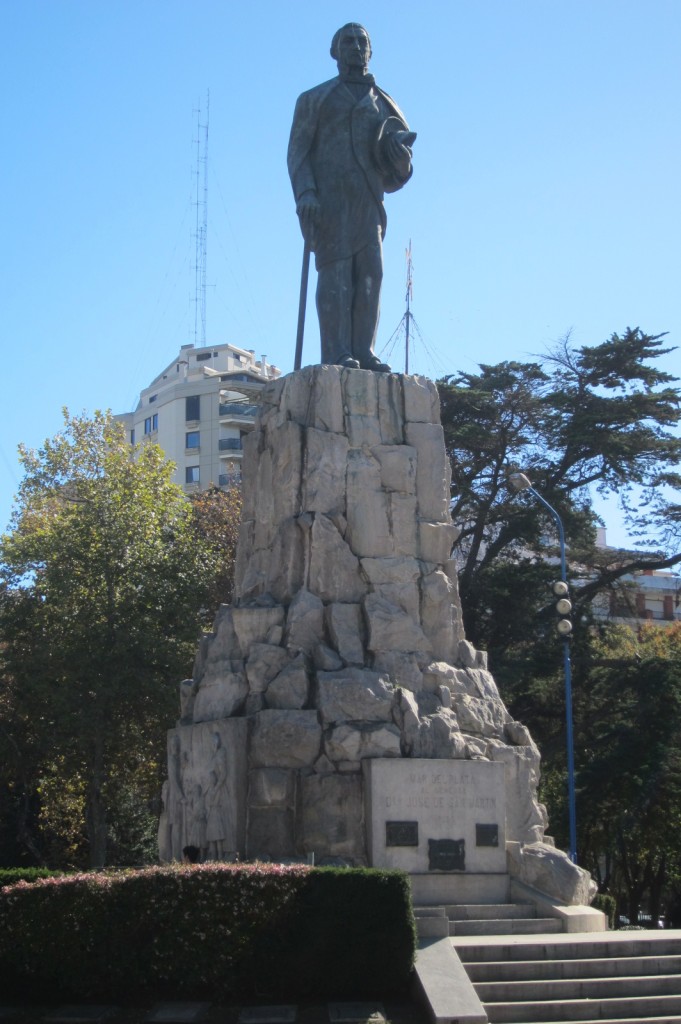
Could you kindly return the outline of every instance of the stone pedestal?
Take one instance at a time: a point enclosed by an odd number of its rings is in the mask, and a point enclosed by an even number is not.
[[[244,440],[243,513],[238,549],[234,605],[220,607],[212,632],[201,641],[192,679],[182,683],[182,719],[169,736],[168,771],[159,841],[162,859],[174,858],[187,842],[200,846],[205,856],[287,859],[315,855],[317,862],[410,864],[409,854],[378,842],[387,822],[376,823],[376,786],[408,792],[414,766],[431,761],[454,792],[469,777],[497,803],[491,820],[467,819],[462,835],[435,835],[431,821],[410,814],[433,839],[465,839],[466,858],[502,858],[505,840],[526,844],[543,840],[546,814],[536,799],[540,755],[525,728],[510,718],[487,667],[486,658],[464,639],[452,547],[456,535],[449,516],[450,477],[435,385],[423,378],[315,365],[268,384],[254,431]],[[472,828],[496,824],[498,847],[481,845]],[[451,862],[446,844],[438,852],[440,866]]]
[[[402,869],[414,874],[429,872],[450,872],[497,873],[506,871],[506,792],[504,764],[478,760],[404,759],[397,762],[375,759],[364,762],[367,810],[367,838],[370,863],[377,867]]]

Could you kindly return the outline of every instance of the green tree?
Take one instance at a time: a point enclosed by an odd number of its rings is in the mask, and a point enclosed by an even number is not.
[[[62,820],[61,844],[53,857],[79,862],[86,846],[90,865],[105,864],[108,843],[132,827],[133,810],[159,790],[164,731],[172,723],[177,703],[177,682],[190,665],[200,626],[200,613],[208,615],[220,553],[192,524],[192,506],[171,479],[172,468],[158,447],[146,442],[131,448],[120,425],[108,414],[70,417],[65,411],[64,430],[38,450],[19,449],[25,472],[9,532],[0,538],[0,740],[10,799],[17,810],[20,839],[25,845],[31,819],[39,821],[38,835],[55,834],[55,819]],[[33,853],[39,852],[35,829],[32,835]]]
[[[595,874],[602,889],[610,891],[632,923],[636,923],[643,904],[656,922],[669,884],[678,877],[681,864],[681,623],[666,628],[646,624],[636,633],[626,627],[606,627],[592,641],[588,657],[579,666],[583,697],[576,732],[580,845],[583,861]]]
[[[662,337],[628,329],[602,345],[574,349],[567,340],[541,362],[482,365],[478,374],[460,373],[439,382],[445,439],[452,463],[452,519],[460,531],[454,553],[460,564],[459,583],[467,635],[478,645],[489,649],[497,670],[519,649],[540,635],[557,658],[559,647],[551,640],[552,606],[548,584],[556,575],[556,525],[539,503],[512,493],[507,484],[509,474],[521,469],[562,517],[569,547],[576,619],[587,616],[592,599],[637,569],[669,567],[681,561],[679,538],[681,507],[678,500],[681,439],[675,431],[681,417],[681,394],[672,376],[653,364],[672,350],[663,346]],[[596,516],[592,504],[592,492],[618,495],[628,527],[646,555],[595,547]],[[531,674],[535,673],[537,657],[532,657]]]
[[[192,511],[192,528],[200,541],[205,542],[214,553],[216,561],[215,570],[211,579],[211,588],[208,598],[208,606],[212,615],[220,603],[230,603],[233,594],[236,553],[242,504],[240,487],[232,486],[225,490],[214,485],[206,490],[194,493],[191,497]]]

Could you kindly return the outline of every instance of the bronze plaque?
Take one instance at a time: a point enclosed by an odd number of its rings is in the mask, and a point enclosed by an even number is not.
[[[492,847],[497,848],[499,844],[499,830],[497,824],[476,824],[476,847]]]
[[[418,836],[418,822],[414,821],[386,821],[386,847],[405,846],[418,846],[419,841]]]
[[[441,839],[429,839],[429,871],[465,871],[465,840]]]

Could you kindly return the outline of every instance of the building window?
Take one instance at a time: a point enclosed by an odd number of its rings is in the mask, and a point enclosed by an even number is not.
[[[130,444],[134,446],[136,442],[136,435],[134,427],[130,432]]]
[[[157,431],[158,429],[158,415],[156,412],[152,417],[152,431]]]
[[[186,413],[185,417],[186,421],[200,420],[200,396],[190,396],[186,398]]]
[[[211,358],[211,352],[206,352],[204,353],[198,353],[196,356],[196,360],[197,362],[201,361],[205,361]]]
[[[185,481],[187,484],[198,483],[200,482],[200,466],[188,466],[185,470]]]
[[[152,421],[151,417],[147,417],[144,422],[144,434],[149,435],[152,430]]]
[[[196,449],[200,448],[200,431],[190,431],[186,432],[185,439],[186,439],[185,446],[188,449]]]
[[[157,401],[158,395],[159,394],[154,394],[148,399],[149,404],[151,404]]]

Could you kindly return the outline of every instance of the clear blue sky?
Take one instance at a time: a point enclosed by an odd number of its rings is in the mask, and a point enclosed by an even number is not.
[[[537,355],[571,330],[575,344],[596,344],[631,324],[681,343],[679,255],[681,0],[368,0],[356,7],[330,0],[254,0],[239,5],[212,0],[4,0],[3,15],[1,249],[0,296],[3,398],[0,415],[0,530],[6,525],[19,476],[15,450],[19,440],[34,446],[60,428],[61,410],[133,409],[138,393],[194,334],[194,184],[196,108],[210,90],[208,205],[207,341],[251,347],[288,372],[292,367],[302,246],[284,160],[296,95],[336,73],[327,49],[334,30],[349,19],[364,22],[373,40],[372,70],[418,132],[413,180],[389,199],[380,351],[404,312],[404,247],[413,239],[414,312],[427,346],[414,352],[410,369],[435,377],[486,362]],[[318,360],[318,334],[310,306],[305,356]],[[679,352],[667,358],[665,368],[681,376]]]

